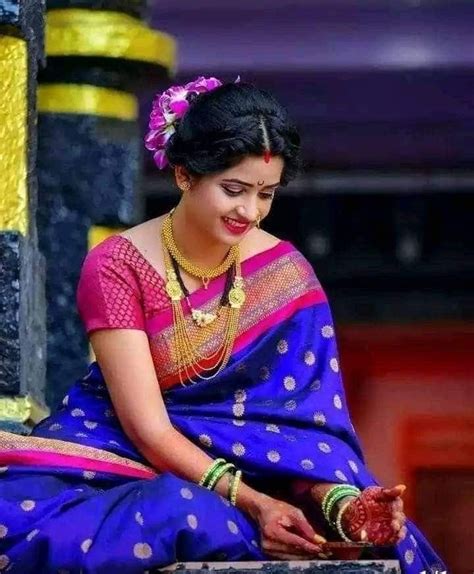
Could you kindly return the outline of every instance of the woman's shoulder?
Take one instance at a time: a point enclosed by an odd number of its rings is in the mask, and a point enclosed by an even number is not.
[[[90,249],[84,261],[90,265],[107,266],[121,266],[136,267],[142,265],[142,250],[138,249],[145,233],[154,220],[150,220],[105,238]]]
[[[101,277],[113,274],[120,274],[124,268],[131,266],[130,248],[125,238],[118,235],[113,235],[104,239],[89,249],[82,262],[80,276],[80,280],[92,281],[94,279],[98,282]]]
[[[281,240],[277,237],[268,232],[261,229],[253,229],[240,245],[242,259],[249,259],[262,253],[267,252],[281,243]]]
[[[289,240],[280,238],[264,230],[255,230],[259,233],[254,236],[254,245],[253,249],[255,253],[251,254],[250,257],[255,254],[270,254],[269,262],[279,261],[280,266],[285,266],[285,276],[288,278],[292,277],[294,281],[299,281],[311,286],[318,282],[313,267],[304,254]]]

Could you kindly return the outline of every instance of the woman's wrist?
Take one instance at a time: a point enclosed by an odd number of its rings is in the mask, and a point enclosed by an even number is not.
[[[357,496],[348,495],[341,499],[336,502],[332,510],[330,516],[332,524],[333,523],[335,522],[339,511],[342,508],[348,503],[357,498]]]
[[[266,495],[253,489],[245,484],[241,483],[237,495],[236,502],[236,506],[241,510],[248,514],[252,519],[256,520],[265,502],[269,497]]]
[[[235,506],[251,516],[254,520],[259,513],[265,500],[268,496],[260,492],[255,490],[247,485],[239,478],[236,494],[234,490],[234,496]],[[229,471],[217,480],[214,490],[226,498],[230,500],[232,481],[235,479]]]

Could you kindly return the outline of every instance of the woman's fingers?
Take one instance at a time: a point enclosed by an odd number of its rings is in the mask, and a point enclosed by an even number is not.
[[[289,532],[282,527],[279,527],[275,532],[275,536],[270,537],[274,540],[290,546],[301,548],[308,552],[316,553],[321,552],[321,544],[312,543],[308,541],[304,538],[294,533]]]
[[[403,512],[395,511],[393,514],[393,519],[399,521],[401,525],[405,524],[406,520],[406,516]]]
[[[403,500],[399,497],[394,500],[393,505],[394,510],[401,512],[402,512],[404,508],[404,504]]]
[[[397,520],[392,520],[391,525],[393,531],[398,532],[401,528],[402,527],[401,523]]]
[[[406,538],[407,532],[407,528],[406,526],[402,526],[402,527],[398,533],[398,541],[404,540]]]
[[[381,498],[383,498],[387,501],[398,498],[398,497],[402,497],[406,489],[406,485],[401,484],[391,488],[383,488],[381,492]]]
[[[308,540],[321,544],[328,542],[324,537],[317,534],[316,533],[310,523],[309,523],[301,510],[297,510],[292,517],[293,521],[292,526],[297,528]]]

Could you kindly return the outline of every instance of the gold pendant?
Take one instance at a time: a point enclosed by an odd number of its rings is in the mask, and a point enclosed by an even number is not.
[[[203,277],[202,279],[203,285],[206,291],[208,289],[209,281],[210,283],[210,278],[208,277]]]
[[[204,312],[200,310],[192,309],[192,317],[196,324],[200,327],[204,327],[209,325],[214,322],[217,318],[216,314]]]
[[[235,286],[235,281],[234,286],[229,292],[228,298],[231,308],[240,309],[246,300],[246,296],[244,290],[240,287]]]
[[[181,287],[177,279],[176,273],[172,270],[167,271],[167,276],[166,291],[168,295],[172,301],[178,301],[182,299],[183,295]]]
[[[243,289],[244,285],[243,277],[236,275],[233,282],[233,287]]]

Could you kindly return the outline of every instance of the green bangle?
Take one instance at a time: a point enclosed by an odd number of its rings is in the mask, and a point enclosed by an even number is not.
[[[360,494],[360,490],[356,488],[352,487],[345,487],[345,486],[333,490],[328,497],[323,500],[322,508],[324,516],[328,520],[334,506],[338,501],[347,496],[357,496]]]
[[[216,486],[218,482],[226,473],[232,469],[235,469],[235,465],[231,463],[226,463],[218,468],[213,474],[210,478],[208,482],[207,487],[209,490],[213,490],[215,486]]]
[[[361,491],[357,487],[350,485],[336,485],[329,490],[325,495],[322,501],[321,505],[323,508],[331,504],[332,500],[336,497],[342,492],[358,493]]]
[[[217,468],[219,468],[221,465],[226,464],[226,460],[222,458],[219,458],[214,461],[204,473],[201,478],[198,485],[206,487],[208,481]]]
[[[331,487],[326,493],[323,498],[321,505],[324,514],[326,512],[326,508],[339,493],[342,490],[344,490],[348,487],[345,485],[338,485]]]
[[[218,471],[223,466],[228,462],[223,459],[219,459],[219,463],[214,465],[210,470],[206,478],[203,482],[203,487],[208,488],[210,482]]]
[[[336,503],[343,498],[347,496],[357,496],[360,494],[360,490],[356,487],[349,485],[336,485],[327,492],[323,499],[321,504],[322,510],[326,520],[330,523],[330,516],[333,508]]]
[[[332,518],[334,510],[337,506],[340,501],[345,499],[348,497],[352,497],[357,498],[358,494],[354,492],[348,492],[346,493],[341,493],[341,495],[336,498],[330,506],[328,506],[327,511],[325,517],[328,523],[334,526],[334,522]]]

